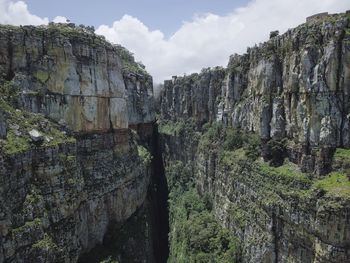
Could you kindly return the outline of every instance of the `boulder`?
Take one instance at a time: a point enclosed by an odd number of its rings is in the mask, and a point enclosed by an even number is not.
[[[38,131],[36,129],[32,129],[29,133],[30,136],[32,141],[35,143],[38,143],[43,141],[44,140],[44,136]]]

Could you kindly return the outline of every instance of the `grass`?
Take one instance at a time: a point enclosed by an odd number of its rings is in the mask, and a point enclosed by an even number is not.
[[[278,180],[289,182],[294,181],[299,181],[302,183],[309,183],[311,182],[307,174],[303,173],[299,170],[298,166],[290,162],[285,162],[282,166],[276,167],[269,166],[268,164],[264,162],[260,162],[260,166],[259,167],[262,173],[275,177]]]
[[[75,143],[75,138],[67,135],[60,131],[58,125],[52,122],[47,119],[41,114],[37,114],[24,111],[13,108],[10,104],[5,101],[4,99],[0,98],[0,108],[6,115],[6,120],[8,128],[7,133],[6,139],[1,143],[0,147],[6,155],[11,155],[24,152],[30,149],[33,145],[30,138],[29,133],[32,129],[38,130],[44,137],[49,139],[44,141],[41,146],[47,147],[56,146],[63,143]],[[18,129],[13,128],[18,126]],[[17,129],[17,135],[15,134]]]
[[[4,146],[4,150],[6,154],[11,155],[18,153],[21,153],[29,150],[30,148],[29,139],[23,137],[17,136],[13,133],[15,132],[11,130],[9,130],[7,134],[6,142]]]
[[[246,151],[242,148],[240,148],[234,151],[223,151],[220,157],[221,162],[225,165],[229,166],[233,166],[237,164],[238,161],[245,160],[246,158]]]
[[[350,181],[346,175],[342,173],[337,172],[333,172],[325,177],[325,178],[315,181],[313,185],[314,188],[322,190],[326,192],[328,196],[346,198],[346,199],[350,199]]]
[[[334,158],[338,159],[342,159],[347,161],[350,162],[350,149],[338,148],[337,147],[335,154],[334,153]]]

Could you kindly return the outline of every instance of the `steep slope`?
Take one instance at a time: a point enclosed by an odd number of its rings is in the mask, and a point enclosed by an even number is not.
[[[152,138],[154,114],[152,79],[127,50],[119,46],[114,46],[97,36],[88,28],[72,25],[52,24],[40,27],[22,27],[0,26],[0,75],[1,87],[0,110],[1,121],[0,160],[0,262],[76,262],[80,256],[102,242],[110,228],[121,228],[126,220],[137,220],[143,212],[147,215],[152,201],[145,201],[152,181],[151,155],[147,149],[150,145],[141,146],[139,137]],[[152,227],[152,221],[139,220],[146,227],[142,237],[144,253],[133,261],[142,260],[154,262]],[[125,250],[138,246],[127,240],[137,237],[131,234],[121,241],[126,243]],[[138,134],[129,130],[129,126],[138,127]],[[136,219],[131,216],[137,211]]]
[[[176,77],[164,83],[164,89],[160,98],[160,127],[167,178],[171,181],[177,176],[182,184],[193,183],[203,198],[212,202],[211,212],[222,226],[229,230],[232,236],[238,239],[238,245],[235,249],[235,261],[243,262],[350,262],[350,230],[349,226],[350,192],[350,183],[348,179],[350,155],[349,144],[350,38],[350,13],[334,15],[320,15],[309,19],[306,23],[279,36],[273,32],[269,41],[247,50],[246,55],[232,55],[227,68],[204,69],[201,73],[182,77]],[[176,251],[181,244],[185,244],[181,252],[201,258],[201,253],[209,253],[206,249],[193,252],[193,246],[204,245],[200,239],[194,244],[178,237],[183,235],[177,224],[170,217],[170,247],[177,248],[170,255],[170,262],[184,262]],[[202,223],[200,232],[203,236],[207,228]],[[181,206],[175,206],[173,211],[182,211]],[[185,169],[190,175],[182,178]],[[192,204],[199,203],[193,198]]]

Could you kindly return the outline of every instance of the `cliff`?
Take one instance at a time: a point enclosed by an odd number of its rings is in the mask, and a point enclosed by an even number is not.
[[[114,46],[84,27],[78,27],[74,25],[52,24],[48,26],[36,27],[27,26],[23,27],[0,26],[0,81],[1,85],[0,112],[0,183],[0,262],[77,262],[82,255],[103,242],[110,229],[122,229],[125,223],[133,220],[143,227],[142,242],[144,253],[132,260],[154,262],[152,227],[152,221],[142,219],[149,213],[152,200],[147,198],[153,175],[151,164],[150,144],[141,146],[139,137],[152,138],[153,128],[147,128],[154,120],[152,78],[127,50],[119,46]],[[137,246],[130,239],[136,238],[136,233],[125,236],[118,242],[123,242],[124,256],[132,258],[129,250]],[[138,127],[139,135],[129,129],[129,125]],[[115,256],[122,260],[123,256]]]
[[[248,48],[247,53],[243,55],[232,55],[227,68],[204,69],[201,73],[183,77],[174,77],[172,81],[166,81],[161,99],[161,114],[163,119],[180,120],[185,120],[191,117],[200,125],[208,121],[219,120],[232,127],[258,133],[265,142],[271,139],[279,140],[286,137],[289,141],[288,148],[289,156],[293,156],[295,162],[302,166],[304,171],[315,171],[320,174],[330,172],[324,164],[329,162],[329,148],[342,147],[350,147],[349,136],[349,119],[350,53],[349,14],[344,14],[326,16],[306,23],[279,36],[273,36],[269,41],[252,48]]]
[[[15,86],[20,87],[20,95],[19,106],[31,112],[42,113],[51,119],[64,125],[68,125],[70,129],[76,132],[102,132],[111,129],[121,129],[128,128],[129,119],[131,124],[152,122],[154,118],[151,100],[153,92],[152,79],[133,59],[132,55],[124,48],[110,44],[101,37],[83,28],[67,25],[54,24],[47,27],[32,27],[28,26],[19,28],[8,26],[1,27],[0,50],[0,72],[5,79],[13,82]],[[144,108],[146,112],[140,112],[140,108]]]
[[[141,63],[135,62],[132,53],[120,46],[111,44],[93,33],[89,27],[60,24],[36,27],[0,26],[0,262],[172,262],[274,262],[337,263],[350,262],[350,184],[349,180],[350,158],[350,99],[350,17],[348,13],[333,15],[321,14],[308,18],[306,23],[279,36],[275,30],[268,41],[247,50],[247,54],[231,56],[227,68],[203,69],[201,73],[166,80],[159,99],[159,117],[156,123],[152,78]]]
[[[170,211],[174,211],[171,216],[178,219],[184,211],[189,215],[182,226],[170,217],[170,262],[185,262],[186,257],[196,262],[204,258],[219,262],[230,255],[230,262],[349,262],[350,245],[349,234],[349,201],[350,185],[348,177],[349,146],[350,36],[350,15],[346,14],[324,15],[315,18],[279,36],[276,32],[271,33],[270,40],[247,50],[247,54],[231,56],[227,68],[203,69],[201,73],[166,80],[160,99],[160,130],[167,177],[169,181],[184,188],[195,187],[200,195],[204,204],[209,200],[209,212],[221,226],[225,228],[236,241],[228,247],[228,241],[218,247],[207,246],[204,240],[219,240],[216,233],[208,233],[214,219],[202,218],[198,222],[198,197],[191,196],[184,206],[171,199],[180,191],[176,188],[170,192]],[[196,239],[187,238],[183,231],[196,231]]]

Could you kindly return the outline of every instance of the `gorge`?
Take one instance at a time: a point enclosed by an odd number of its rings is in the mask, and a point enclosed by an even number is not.
[[[339,14],[322,14],[308,18],[307,22],[282,34],[271,32],[269,41],[248,49],[244,55],[231,55],[227,68],[209,68],[187,76],[176,76],[166,81],[158,97],[154,98],[152,78],[141,63],[136,62],[129,51],[118,45],[112,45],[88,27],[55,23],[45,26],[0,26],[0,263],[33,262],[260,262],[350,263],[350,11]]]

